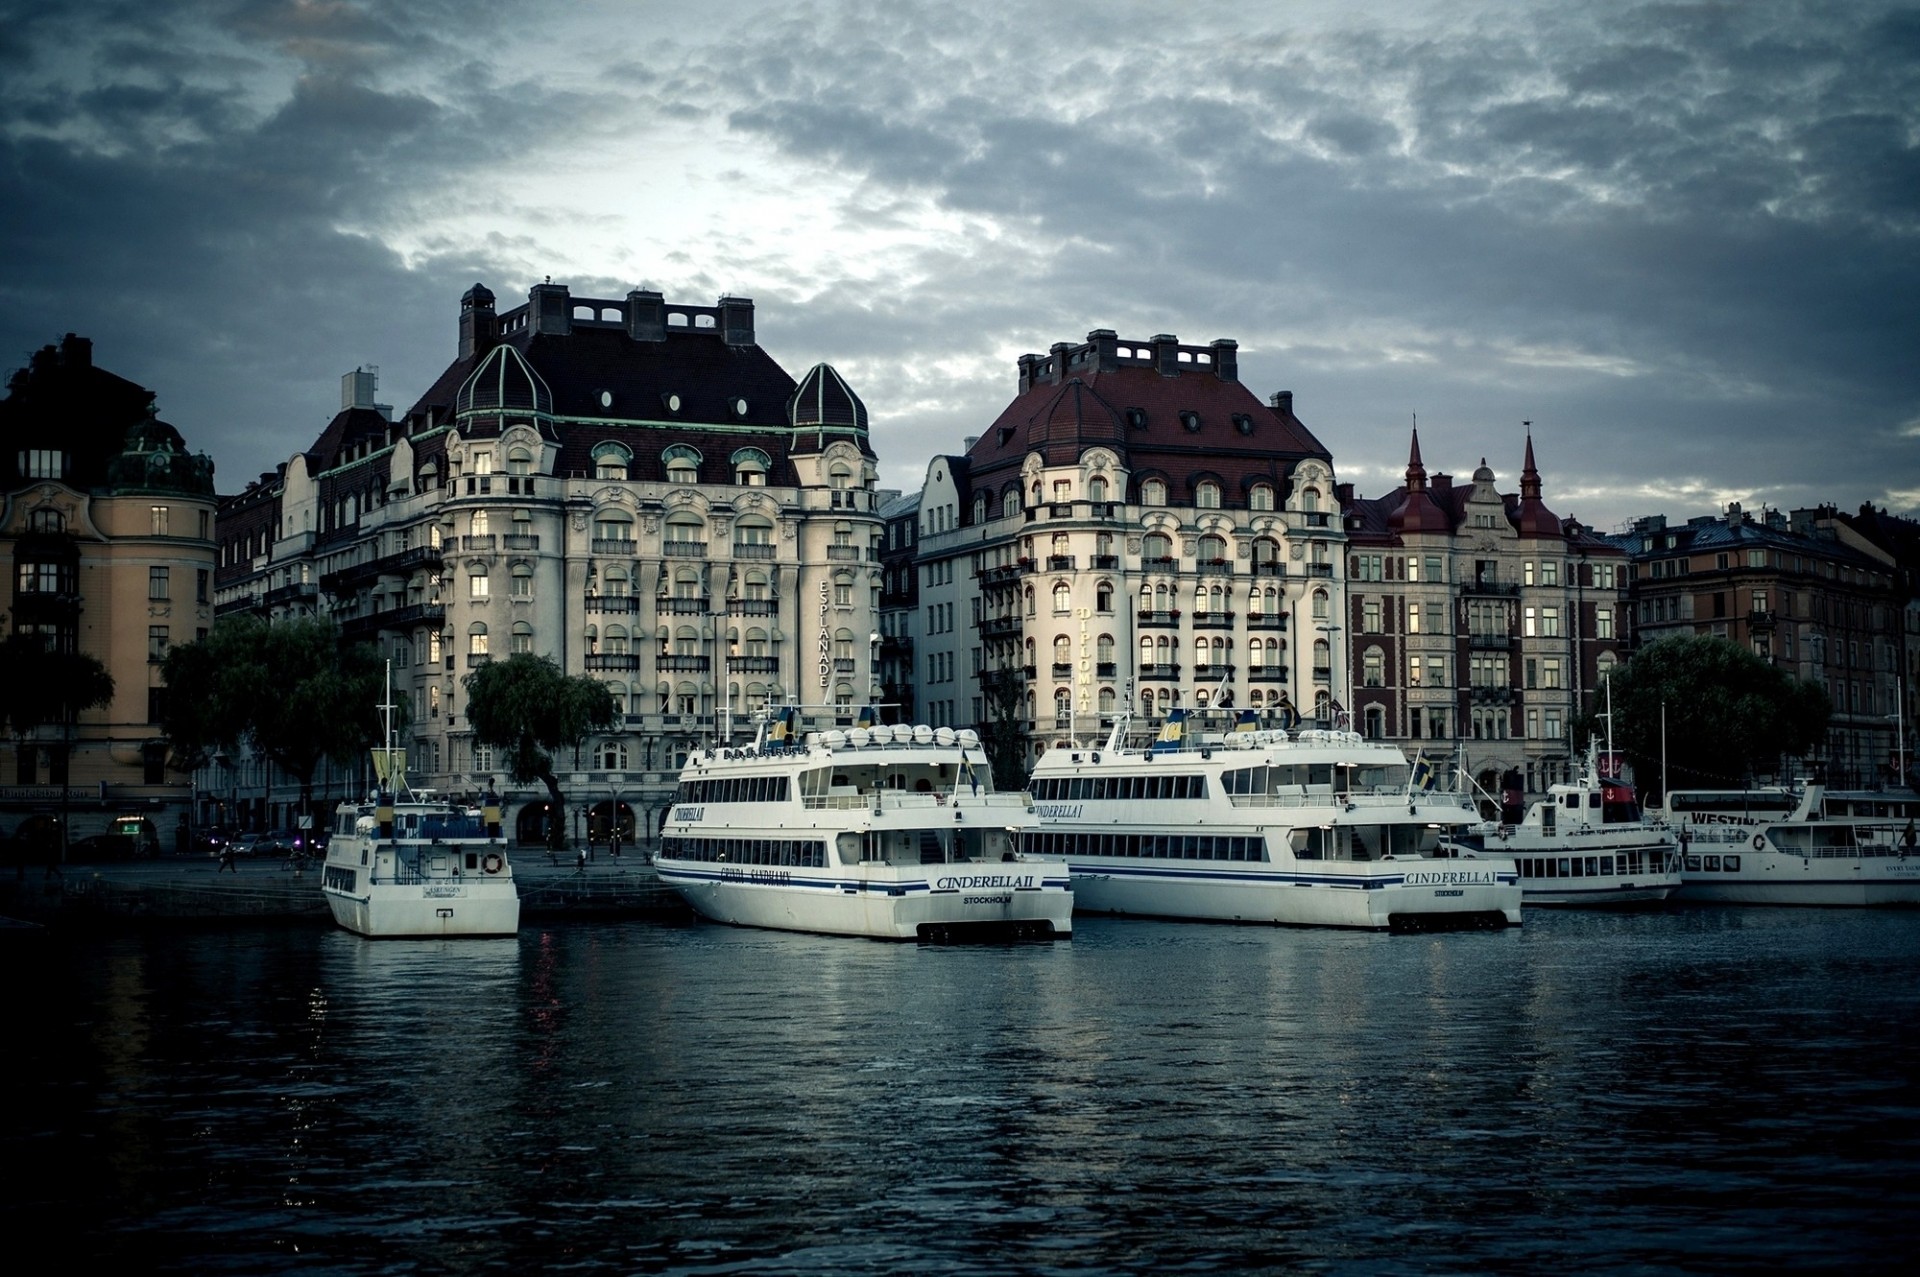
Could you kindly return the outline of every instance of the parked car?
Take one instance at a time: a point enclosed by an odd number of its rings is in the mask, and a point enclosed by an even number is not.
[[[67,849],[67,859],[74,863],[94,863],[134,860],[138,849],[137,841],[118,833],[101,833],[80,838],[70,842]]]

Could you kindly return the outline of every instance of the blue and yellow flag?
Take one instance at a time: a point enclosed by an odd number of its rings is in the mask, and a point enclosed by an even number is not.
[[[1179,749],[1184,735],[1184,725],[1187,711],[1183,708],[1174,708],[1170,712],[1167,720],[1158,737],[1150,749],[1149,753],[1171,752]]]
[[[1433,768],[1422,751],[1417,757],[1410,777],[1410,790],[1425,792],[1432,790],[1435,778]]]
[[[864,705],[857,712],[854,724],[854,729],[872,729],[880,724],[880,716],[878,708],[872,705]]]
[[[770,724],[767,739],[769,745],[776,747],[785,747],[793,744],[797,726],[798,707],[788,706],[779,711]]]
[[[1299,726],[1301,716],[1284,690],[1280,695],[1278,710],[1281,726],[1290,732]]]
[[[1250,708],[1241,710],[1237,714],[1234,728],[1234,732],[1251,732],[1257,729],[1257,712]]]

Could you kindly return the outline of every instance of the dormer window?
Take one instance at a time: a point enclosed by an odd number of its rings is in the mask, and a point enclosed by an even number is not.
[[[596,445],[592,451],[595,477],[602,480],[627,480],[631,474],[631,452],[626,446],[617,442],[609,441]]]
[[[1141,488],[1141,500],[1143,505],[1157,507],[1166,505],[1167,493],[1166,485],[1163,480],[1155,478],[1144,481]]]
[[[766,486],[770,460],[766,453],[756,448],[742,448],[733,454],[731,460],[735,484],[742,486]]]
[[[1272,511],[1274,507],[1274,489],[1269,485],[1263,483],[1254,485],[1249,494],[1249,508],[1254,511]]]
[[[1221,492],[1219,484],[1210,480],[1199,482],[1195,491],[1195,504],[1197,508],[1208,509],[1219,509],[1221,504]]]

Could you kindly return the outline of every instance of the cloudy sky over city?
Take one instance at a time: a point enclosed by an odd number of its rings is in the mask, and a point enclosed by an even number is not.
[[[1484,455],[1511,488],[1530,421],[1551,507],[1608,530],[1635,515],[1868,502],[1920,513],[1920,8],[1868,2],[1608,3],[1109,3],[1076,6],[643,0],[494,4],[460,0],[107,0],[56,5],[0,0],[0,359],[10,369],[69,330],[94,338],[97,362],[158,392],[162,415],[215,459],[226,492],[306,446],[337,408],[340,374],[378,364],[382,400],[406,409],[453,356],[459,295],[482,280],[510,307],[546,276],[595,298],[652,286],[679,303],[752,296],[761,344],[793,374],[829,360],[868,401],[886,487],[918,487],[929,456],[982,431],[1014,393],[1016,356],[1101,329],[1240,343],[1242,377],[1261,398],[1283,388],[1363,496],[1399,482],[1415,415],[1428,468],[1466,476]]]

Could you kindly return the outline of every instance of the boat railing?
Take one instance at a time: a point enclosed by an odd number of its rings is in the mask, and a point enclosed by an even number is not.
[[[838,794],[802,798],[802,806],[807,810],[935,809],[955,806],[1026,807],[1027,800],[1024,792],[985,792],[976,794],[966,791],[955,794],[946,791],[935,793],[881,790],[863,794]]]
[[[1335,793],[1324,787],[1317,789],[1309,789],[1260,794],[1229,794],[1230,804],[1235,807],[1258,808],[1298,808],[1336,806],[1355,808],[1376,808],[1405,806],[1413,802],[1428,806],[1438,805],[1471,809],[1472,805],[1467,796],[1453,791],[1410,792],[1404,789],[1393,788]]]

